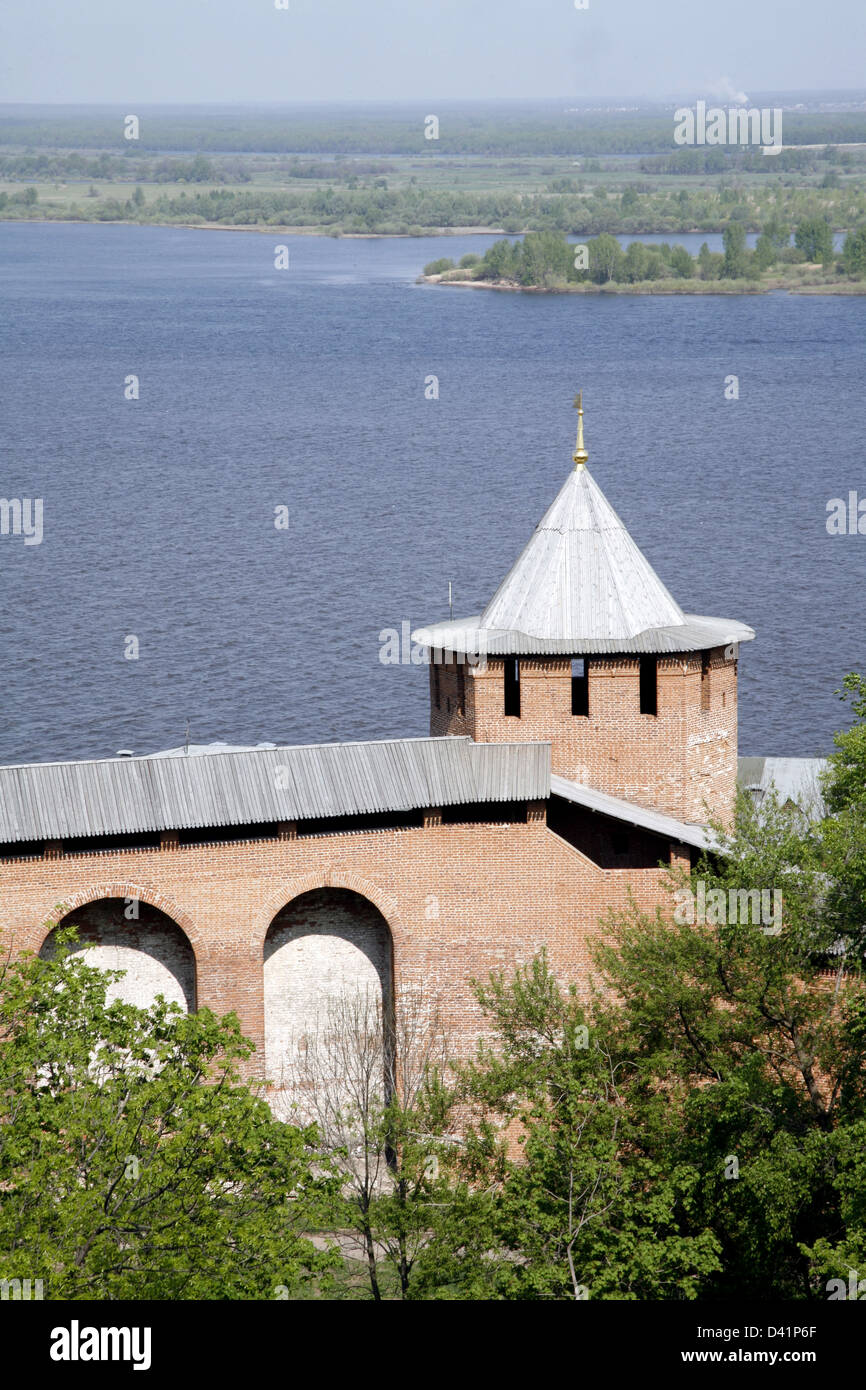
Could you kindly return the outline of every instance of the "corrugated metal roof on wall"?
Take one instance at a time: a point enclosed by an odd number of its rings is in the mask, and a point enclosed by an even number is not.
[[[242,750],[175,757],[162,756],[0,767],[0,843],[254,824],[364,814],[478,802],[546,799],[550,789],[550,745],[546,743],[477,744],[462,737]]]
[[[818,758],[760,757],[739,757],[738,762],[738,784],[741,789],[762,795],[773,789],[782,805],[792,801],[806,815],[816,821],[826,813],[821,784],[821,775],[828,766],[827,760]]]
[[[709,828],[700,825],[682,822],[664,813],[640,806],[583,784],[579,784],[555,774],[551,777],[551,794],[561,797],[590,810],[647,830],[673,841],[694,846],[701,849],[712,848],[715,838]]]

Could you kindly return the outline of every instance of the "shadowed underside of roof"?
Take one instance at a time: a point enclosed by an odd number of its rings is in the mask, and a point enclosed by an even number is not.
[[[261,748],[183,756],[126,757],[106,760],[0,767],[0,843],[232,826],[404,811],[425,807],[547,799],[550,787],[550,743],[477,744],[466,738],[446,737],[318,746]]]
[[[640,806],[583,784],[579,784],[555,774],[551,778],[551,793],[582,807],[625,823],[647,830],[673,842],[689,845],[701,849],[711,849],[715,842],[715,837],[709,828],[702,825],[682,822],[664,813]]]
[[[710,850],[719,846],[715,834],[709,826],[682,822],[668,815],[553,774],[551,778],[551,794],[613,819],[642,828],[676,842]],[[820,774],[827,765],[825,759],[742,757],[738,759],[738,786],[745,791],[766,793],[772,786],[782,803],[793,802],[807,815],[818,818],[825,811],[820,789]]]

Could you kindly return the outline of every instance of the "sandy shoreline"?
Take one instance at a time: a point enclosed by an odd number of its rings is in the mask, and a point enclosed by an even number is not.
[[[285,225],[232,225],[215,222],[190,223],[176,222],[143,222],[125,219],[37,218],[0,218],[0,223],[34,225],[124,226],[172,228],[178,229],[289,235],[304,235],[335,239],[408,239],[417,240],[433,237],[484,235],[504,236],[508,235],[523,236],[525,232],[506,234],[502,228],[488,227],[447,227],[427,229],[420,233],[351,232]]]
[[[861,296],[866,294],[866,281],[841,284],[833,283],[822,285],[763,285],[751,284],[730,288],[722,281],[654,281],[651,287],[646,284],[633,285],[611,282],[606,284],[584,283],[570,285],[566,288],[552,288],[541,286],[524,286],[511,282],[496,282],[477,280],[449,280],[440,275],[429,276],[421,274],[416,282],[447,287],[459,287],[510,293],[557,295],[618,294],[642,297],[657,295],[672,297],[755,295],[780,294]]]

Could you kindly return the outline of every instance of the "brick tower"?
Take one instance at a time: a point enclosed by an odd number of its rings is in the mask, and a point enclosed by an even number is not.
[[[582,402],[578,396],[578,430],[573,469],[524,550],[480,616],[432,624],[413,633],[414,640],[430,649],[431,735],[468,736],[477,741],[549,740],[554,775],[690,823],[704,823],[710,814],[730,820],[735,793],[737,764],[737,643],[754,639],[754,630],[737,621],[686,614],[664,586],[589,473],[584,443]]]

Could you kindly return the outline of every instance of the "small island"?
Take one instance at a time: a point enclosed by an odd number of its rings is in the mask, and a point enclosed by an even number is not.
[[[522,241],[500,240],[482,256],[470,252],[457,263],[446,257],[427,264],[419,278],[421,282],[520,292],[555,293],[690,294],[755,294],[783,291],[801,294],[866,294],[866,226],[848,233],[842,251],[834,251],[832,226],[823,218],[806,218],[792,230],[777,220],[765,224],[753,250],[747,247],[745,227],[733,221],[723,231],[724,252],[712,252],[705,241],[696,257],[680,244],[632,242],[624,249],[616,237],[607,233],[573,244],[561,233],[552,231],[528,232]]]

